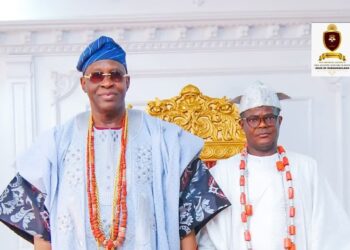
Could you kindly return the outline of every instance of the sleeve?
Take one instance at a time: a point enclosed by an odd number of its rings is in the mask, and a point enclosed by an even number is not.
[[[313,202],[312,213],[311,234],[311,238],[309,248],[312,250],[324,250],[329,249],[346,250],[350,250],[350,242],[349,238],[350,232],[350,219],[343,206],[340,201],[331,188],[324,176],[321,176],[317,168],[316,162],[313,162],[313,167],[314,171],[312,176],[313,178],[313,196],[312,200]]]
[[[226,197],[216,182],[206,166],[199,158],[195,158],[185,169],[181,177],[179,211],[179,225],[180,237],[182,238],[188,234],[193,230],[197,233],[208,221],[225,208],[231,205]]]
[[[63,154],[59,153],[58,142],[62,131],[56,127],[44,133],[39,137],[36,140],[27,150],[16,159],[16,168],[21,177],[28,181],[32,185],[42,192],[46,194],[45,205],[49,212],[54,199],[58,181],[58,160]]]
[[[216,249],[212,241],[209,236],[209,234],[207,230],[207,227],[203,227],[197,235],[198,248],[201,250],[216,250]]]
[[[46,195],[40,191],[21,176],[18,173],[12,180],[0,197],[0,221],[2,222],[21,237],[30,242],[33,243],[33,236],[37,235],[41,235],[44,240],[50,241],[50,229],[49,214],[44,204]]]

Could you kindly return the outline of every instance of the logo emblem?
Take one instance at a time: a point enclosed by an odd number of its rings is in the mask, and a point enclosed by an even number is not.
[[[324,46],[330,51],[328,53],[324,53],[319,57],[319,61],[321,61],[327,58],[335,58],[344,61],[346,60],[345,56],[340,53],[335,52],[339,47],[341,43],[341,33],[337,30],[337,26],[334,24],[329,24],[326,31],[323,34],[323,42]]]
[[[337,32],[337,28],[335,24],[330,24],[327,28],[327,32],[326,30],[323,34],[323,38],[324,46],[331,51],[335,51],[340,46],[341,40],[341,34],[338,30]]]
[[[325,76],[329,77],[350,76],[350,60],[347,60],[349,55],[347,54],[350,50],[350,23],[312,23],[311,42],[311,64],[312,76]]]

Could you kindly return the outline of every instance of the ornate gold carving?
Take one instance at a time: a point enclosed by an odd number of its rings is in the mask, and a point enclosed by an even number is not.
[[[235,104],[231,104],[226,97],[222,98],[213,98],[203,95],[197,87],[191,84],[184,87],[179,95],[169,99],[159,100],[158,98],[148,103],[147,110],[150,115],[160,118],[166,121],[174,123],[180,126],[186,130],[204,139],[205,144],[200,156],[203,161],[212,161],[227,158],[239,152],[243,147],[245,143],[245,136],[243,131],[238,124],[239,117],[239,113]]]

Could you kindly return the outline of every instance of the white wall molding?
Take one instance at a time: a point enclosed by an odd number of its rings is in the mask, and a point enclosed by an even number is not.
[[[80,74],[79,74],[75,71],[70,71],[72,72],[64,73],[64,74],[57,72],[51,72],[51,75],[54,82],[54,86],[53,95],[54,103],[52,104],[55,104],[63,100],[72,94],[75,89],[79,84],[79,80]]]
[[[35,85],[33,80],[33,65],[31,56],[17,56],[13,57],[8,57],[6,61],[7,73],[7,82],[11,87],[12,110],[13,118],[12,116],[14,143],[14,151],[13,155],[17,156],[32,143],[32,139],[36,134],[36,119],[35,96]]]
[[[206,1],[207,0],[192,0],[192,3],[198,7],[202,6]]]
[[[181,76],[181,77],[210,76],[224,76],[256,74],[286,73],[308,73],[310,69],[303,66],[290,66],[274,68],[267,66],[255,66],[253,65],[246,68],[210,68],[192,69],[176,68],[164,70],[134,70],[131,75],[131,79],[145,79],[150,78],[154,79],[161,78],[171,78]],[[67,72],[50,72],[53,80],[53,101],[52,105],[59,105],[63,101],[71,96],[79,85],[79,78],[81,73],[74,71]]]
[[[343,154],[342,153],[343,166],[342,170],[343,178],[344,182],[342,187],[344,191],[345,198],[344,202],[348,211],[350,211],[350,191],[348,181],[350,178],[350,171],[347,163],[350,162],[350,156],[349,152],[350,146],[350,133],[349,129],[345,129],[350,127],[350,116],[348,115],[350,112],[350,81],[348,77],[344,77],[339,80],[339,84],[341,84],[341,98],[343,106],[342,107],[342,124],[341,128],[344,129],[340,132],[341,134],[342,142],[341,146],[343,146],[342,150]]]
[[[281,66],[277,67],[266,66],[254,65],[249,66],[251,67],[227,68],[224,67],[216,68],[187,69],[175,68],[167,70],[149,70],[145,71],[139,70],[134,70],[131,75],[131,79],[138,78],[142,79],[147,78],[163,78],[167,77],[169,78],[181,76],[181,77],[208,76],[229,76],[236,75],[259,74],[282,73],[306,73],[311,72],[309,68],[302,65]]]
[[[75,71],[71,71],[66,73],[55,72],[51,72],[51,76],[53,80],[53,103],[50,105],[54,105],[55,109],[55,114],[56,124],[60,124],[61,122],[61,102],[65,100],[67,98],[72,95],[75,90],[79,85],[79,79],[80,75]]]
[[[0,22],[0,31],[16,31],[31,28],[39,31],[46,30],[51,30],[52,25],[61,29],[79,29],[83,26],[88,27],[96,27],[97,29],[121,27],[130,28],[142,28],[152,26],[155,24],[160,27],[170,27],[182,25],[201,25],[210,23],[213,24],[239,25],[246,24],[250,25],[257,24],[275,24],[279,23],[286,24],[296,24],[316,22],[344,22],[350,20],[348,9],[338,9],[340,10],[318,11],[252,11],[246,12],[242,11],[232,12],[217,12],[175,13],[159,14],[137,15],[133,14],[121,15],[117,17],[99,16],[101,17],[91,18],[51,20],[25,21],[4,21]]]
[[[191,41],[158,41],[136,42],[119,42],[129,53],[160,53],[177,52],[181,51],[186,52],[199,52],[203,51],[208,52],[213,52],[229,50],[231,51],[254,50],[258,50],[262,49],[266,50],[279,49],[304,49],[310,47],[310,38],[306,37],[307,38],[292,38],[270,39],[254,39],[224,40],[205,41],[201,40]],[[20,55],[25,54],[39,55],[78,54],[86,47],[86,42],[84,45],[68,44],[47,44],[43,45],[35,44],[29,45],[25,44],[21,45],[0,45],[0,54]],[[90,41],[92,41],[95,37],[93,35]]]
[[[329,78],[325,81],[330,85],[330,91],[335,93],[335,118],[334,124],[335,122],[335,127],[334,132],[336,153],[334,159],[336,166],[336,175],[338,176],[337,180],[337,184],[339,192],[339,196],[345,204],[349,195],[348,190],[346,186],[346,183],[348,179],[346,173],[346,169],[344,168],[345,164],[346,147],[344,139],[344,129],[345,119],[344,121],[345,113],[344,113],[346,102],[345,104],[344,98],[345,94],[343,84],[344,84],[342,77],[335,78]]]
[[[252,13],[220,13],[184,15],[178,14],[163,16],[140,16],[113,18],[103,18],[84,20],[5,22],[0,23],[0,54],[56,54],[60,53],[74,54],[78,53],[85,47],[87,43],[103,33],[115,37],[130,53],[138,53],[175,51],[204,51],[262,49],[291,48],[308,48],[310,44],[310,23],[322,20],[327,16],[333,21],[350,21],[349,15],[342,11],[328,12],[274,12]]]

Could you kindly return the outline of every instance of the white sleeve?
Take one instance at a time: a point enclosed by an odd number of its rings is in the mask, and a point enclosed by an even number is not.
[[[212,241],[211,240],[206,227],[203,227],[199,232],[197,235],[197,240],[199,249],[202,250],[216,250],[216,249]]]
[[[57,164],[59,156],[58,155],[58,151],[56,143],[56,134],[57,130],[54,128],[46,133],[39,137],[33,145],[16,161],[16,167],[19,174],[31,184],[43,193],[47,195],[45,200],[45,204],[46,208],[50,211],[51,210],[52,198],[54,197],[54,193],[56,189],[58,170]]]
[[[312,223],[311,226],[311,239],[309,242],[311,250],[329,250],[333,249],[342,250],[350,250],[350,219],[344,208],[331,189],[327,181],[319,176],[316,165],[314,174],[313,193]]]

